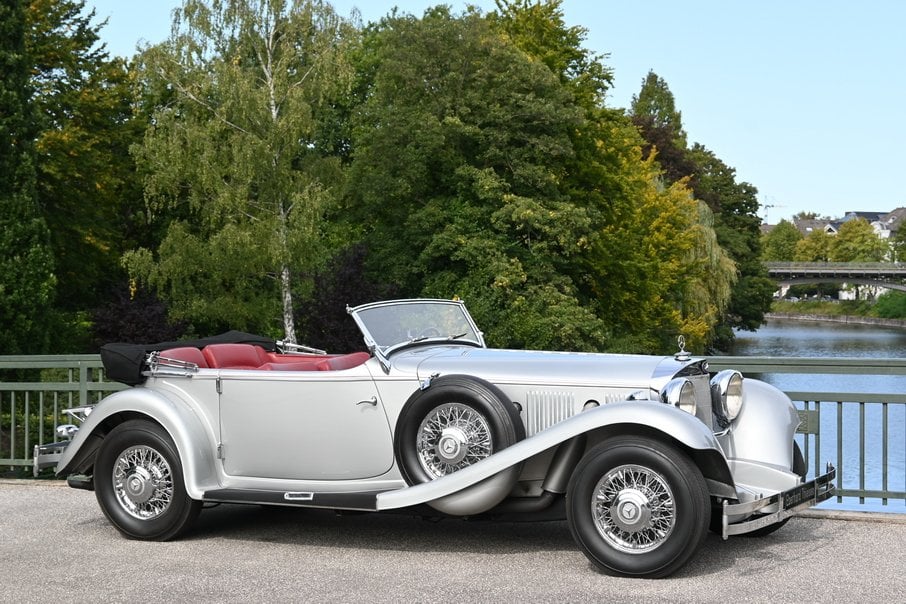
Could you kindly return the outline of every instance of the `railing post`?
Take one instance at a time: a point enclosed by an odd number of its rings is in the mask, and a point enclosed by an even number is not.
[[[90,404],[88,392],[88,368],[85,362],[79,361],[79,406],[85,406]]]

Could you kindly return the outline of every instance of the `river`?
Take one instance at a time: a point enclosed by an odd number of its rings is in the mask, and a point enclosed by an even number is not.
[[[850,324],[773,319],[756,332],[738,332],[736,342],[731,354],[741,356],[882,358],[906,358],[906,329]],[[765,374],[752,376],[770,383],[785,391],[885,393],[906,393],[906,376]],[[906,491],[906,404],[889,404],[888,409],[888,489]],[[882,488],[882,413],[880,405],[866,404],[865,409],[865,489]],[[843,484],[848,488],[859,488],[861,445],[859,438],[859,404],[843,404]],[[836,422],[837,404],[824,402],[821,406],[821,449],[817,459],[837,463],[837,429]],[[844,502],[828,501],[822,507],[893,512],[906,512],[906,502],[892,499],[886,506],[876,499],[867,499],[863,505],[857,498],[846,498]],[[809,467],[813,474],[815,449],[813,443],[808,446]],[[804,436],[797,436],[801,444]]]

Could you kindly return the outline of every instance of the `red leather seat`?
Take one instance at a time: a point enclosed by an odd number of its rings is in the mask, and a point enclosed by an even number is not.
[[[205,347],[202,352],[210,368],[256,369],[272,360],[262,347],[249,344],[242,344],[228,343],[226,344],[212,344]]]
[[[329,358],[321,361],[318,366],[318,369],[324,371],[331,371],[349,369],[365,363],[370,357],[369,353],[365,352],[358,352]]]
[[[166,350],[160,352],[160,356],[166,358],[192,363],[201,368],[208,368],[208,364],[201,350],[194,347],[179,347]]]
[[[319,365],[323,360],[311,359],[309,360],[305,360],[281,362],[273,362],[265,363],[258,368],[264,370],[287,371],[314,371],[319,369]]]

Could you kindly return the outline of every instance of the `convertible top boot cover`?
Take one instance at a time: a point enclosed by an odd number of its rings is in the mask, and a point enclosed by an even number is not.
[[[143,383],[146,378],[143,373],[147,368],[146,361],[148,353],[179,347],[193,347],[201,349],[210,344],[237,343],[258,345],[270,352],[276,351],[276,345],[273,339],[233,330],[216,336],[194,340],[175,341],[150,344],[116,343],[109,343],[102,346],[100,352],[107,379],[123,383],[132,386]]]

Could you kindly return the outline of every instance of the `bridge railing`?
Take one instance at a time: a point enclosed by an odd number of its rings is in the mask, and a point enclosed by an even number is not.
[[[46,355],[42,356],[0,356],[0,470],[31,466],[34,446],[57,441],[55,430],[57,425],[73,422],[63,413],[64,409],[96,403],[107,394],[125,388],[122,384],[105,381],[99,355]]]
[[[747,376],[770,380],[773,374],[794,374],[805,377],[806,389],[786,392],[799,409],[801,422],[797,438],[805,455],[810,476],[823,471],[825,462],[833,462],[837,469],[837,496],[834,500],[837,505],[857,509],[871,508],[886,511],[906,512],[906,391],[858,392],[824,391],[822,385],[828,375],[879,376],[878,383],[889,383],[888,376],[906,376],[906,359],[821,358],[739,357],[713,357],[708,361],[712,370],[737,369]]]
[[[837,272],[841,273],[884,274],[894,274],[901,275],[906,273],[906,263],[894,262],[766,262],[765,265],[769,272],[808,272],[815,271],[825,273]]]
[[[822,392],[822,374],[906,376],[906,359],[856,359],[745,357],[711,357],[711,369],[736,368],[752,378],[792,372],[813,378],[808,389],[788,393],[800,410],[801,424],[798,438],[811,474],[821,473],[825,461],[833,462],[838,470],[838,503],[857,506],[876,505],[894,511],[906,511],[906,389],[895,392]],[[99,356],[94,355],[0,357],[0,469],[32,466],[33,445],[56,441],[55,426],[69,422],[62,409],[98,402],[106,394],[125,388],[122,384],[105,381]]]

